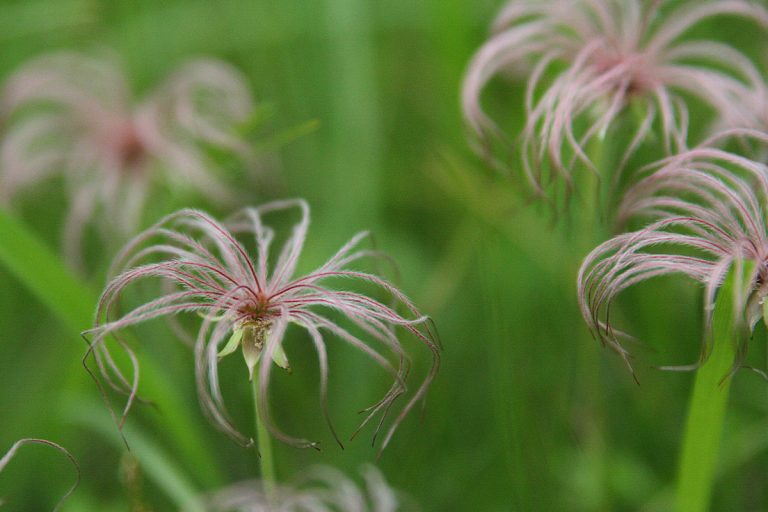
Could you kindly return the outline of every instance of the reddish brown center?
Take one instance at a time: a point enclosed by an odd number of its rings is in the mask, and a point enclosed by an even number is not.
[[[243,317],[247,317],[252,321],[261,321],[271,316],[269,309],[269,303],[267,297],[261,294],[259,294],[256,300],[245,305],[240,308],[239,312]]]
[[[133,170],[138,169],[147,156],[148,152],[137,131],[132,122],[126,122],[119,128],[113,141],[114,147],[117,157],[122,169],[127,170]]]
[[[596,52],[592,60],[592,65],[598,75],[603,75],[613,72],[617,72],[612,81],[617,88],[622,87],[628,96],[644,94],[656,87],[657,80],[653,72],[653,65],[643,53],[624,50],[614,47],[604,47]]]

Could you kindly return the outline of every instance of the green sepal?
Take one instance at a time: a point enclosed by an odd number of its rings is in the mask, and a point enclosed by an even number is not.
[[[292,370],[290,365],[286,354],[282,346],[282,344],[278,344],[273,353],[272,358],[273,361],[276,365],[290,373]]]
[[[248,322],[243,324],[238,328],[233,331],[232,335],[226,344],[218,354],[218,358],[220,359],[234,352],[240,346],[241,346],[244,359],[249,371],[249,380],[252,380],[255,367],[258,363],[269,333],[269,327],[267,323],[253,322]],[[286,354],[280,343],[275,348],[272,357],[273,362],[279,367],[291,372],[291,368]]]
[[[234,352],[237,348],[240,343],[243,336],[243,329],[236,329],[224,347],[217,355],[219,359],[220,359]]]

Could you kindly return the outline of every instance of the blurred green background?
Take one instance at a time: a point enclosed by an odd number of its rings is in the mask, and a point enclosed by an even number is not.
[[[574,282],[580,261],[590,249],[566,223],[555,224],[544,209],[527,204],[515,183],[488,170],[468,149],[457,96],[466,63],[482,41],[500,2],[487,0],[335,0],[266,2],[238,0],[17,0],[0,2],[0,80],[32,57],[54,49],[108,47],[118,52],[139,99],[185,57],[210,55],[230,61],[248,76],[256,99],[271,105],[275,130],[317,120],[318,129],[280,148],[277,158],[278,187],[270,191],[253,190],[253,204],[277,197],[304,196],[313,207],[313,223],[299,270],[312,270],[357,231],[371,228],[379,246],[400,264],[399,286],[436,322],[445,348],[440,372],[423,412],[413,411],[377,464],[393,486],[409,494],[426,511],[668,511],[692,374],[659,372],[652,365],[691,362],[697,357],[701,330],[701,292],[689,283],[672,279],[643,285],[622,296],[622,323],[642,340],[634,349],[640,386],[636,386],[620,358],[602,349],[580,321]],[[67,326],[4,266],[0,271],[0,453],[20,437],[44,437],[66,445],[82,465],[82,483],[63,510],[84,511],[173,510],[175,503],[147,466],[135,469],[81,360],[85,345],[74,333],[90,325]],[[165,396],[149,396],[159,407],[136,407],[127,436],[130,445],[178,468],[195,491],[206,492],[228,482],[258,476],[258,459],[214,430],[201,413],[195,396],[191,356],[161,321],[136,329],[140,357],[155,362],[142,367],[143,376],[180,399],[186,408],[164,408]],[[758,377],[743,371],[735,379],[712,510],[768,510],[768,386]],[[318,404],[314,353],[301,354],[308,340],[296,329],[286,344],[296,370],[292,376],[277,378],[273,404],[285,430],[323,441],[320,453],[275,444],[278,478],[288,481],[310,464],[330,464],[357,478],[359,465],[376,460],[370,429],[338,450],[323,422]],[[54,451],[29,446],[0,474],[0,492],[7,510],[50,510],[72,480],[71,467]],[[355,431],[359,411],[386,389],[385,375],[371,375],[363,358],[329,339],[331,357],[330,410],[343,439]],[[30,228],[57,254],[63,197],[49,182],[20,210]],[[242,424],[249,425],[251,406],[241,361],[222,363],[230,409]],[[522,106],[520,86],[498,91],[497,102]],[[751,356],[765,361],[765,332],[759,327]],[[105,260],[90,279],[93,295],[103,287]],[[416,350],[417,371],[428,365],[428,353]]]

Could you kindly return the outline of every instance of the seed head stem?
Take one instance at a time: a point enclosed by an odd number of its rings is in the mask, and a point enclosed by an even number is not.
[[[676,512],[706,512],[709,507],[726,411],[731,377],[738,346],[733,337],[739,335],[739,326],[734,323],[733,298],[739,287],[743,287],[751,269],[748,261],[734,267],[720,290],[713,316],[713,327],[710,354],[697,371],[688,411],[678,476]]]
[[[260,416],[258,399],[259,393],[259,365],[257,364],[254,369],[254,374],[252,380],[252,390],[254,405],[254,414],[259,456],[261,479],[266,497],[270,506],[274,504],[276,499],[276,481],[274,463],[270,435]]]

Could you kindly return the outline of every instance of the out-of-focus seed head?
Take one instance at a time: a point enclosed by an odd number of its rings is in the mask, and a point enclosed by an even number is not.
[[[36,58],[24,65],[5,82],[0,99],[0,113],[7,126],[0,147],[0,201],[7,203],[24,191],[56,174],[62,174],[70,203],[63,233],[64,251],[71,264],[80,266],[84,229],[92,222],[102,230],[105,239],[122,238],[135,231],[152,186],[164,180],[175,187],[194,190],[213,202],[228,202],[239,196],[226,183],[209,153],[209,147],[221,148],[237,158],[242,168],[253,172],[257,167],[256,157],[238,128],[254,113],[253,101],[244,77],[229,64],[213,59],[196,59],[184,63],[153,91],[140,101],[133,99],[128,81],[114,56],[94,56],[71,52],[60,52]]]
[[[365,488],[360,488],[355,482],[339,471],[326,466],[315,466],[305,472],[298,485],[281,487],[271,501],[263,491],[260,481],[248,481],[235,484],[211,494],[206,501],[212,512],[297,512],[302,511],[325,512],[399,512],[409,510],[417,510],[405,496],[391,488],[379,470],[372,466],[365,466],[362,472],[365,482]]]
[[[705,19],[733,16],[755,23],[764,31],[768,26],[768,10],[757,3],[744,0],[691,1],[662,15],[658,13],[661,2],[645,2],[638,0],[511,0],[503,8],[494,24],[492,35],[473,57],[464,80],[462,95],[463,112],[476,148],[496,165],[507,169],[514,166],[509,153],[516,151],[517,137],[507,135],[504,124],[483,108],[481,97],[486,85],[496,76],[505,72],[526,77],[525,122],[519,137],[522,167],[528,180],[537,192],[543,194],[553,184],[563,180],[570,186],[576,164],[596,170],[586,148],[592,140],[602,139],[632,103],[636,118],[634,132],[627,142],[618,168],[623,166],[639,146],[657,127],[662,143],[670,153],[687,148],[689,110],[683,97],[692,97],[709,107],[716,119],[730,119],[729,126],[742,125],[749,116],[750,106],[744,104],[756,91],[765,90],[764,80],[750,59],[733,47],[715,40],[691,40],[684,37],[687,31]],[[494,149],[500,142],[504,156]]]

